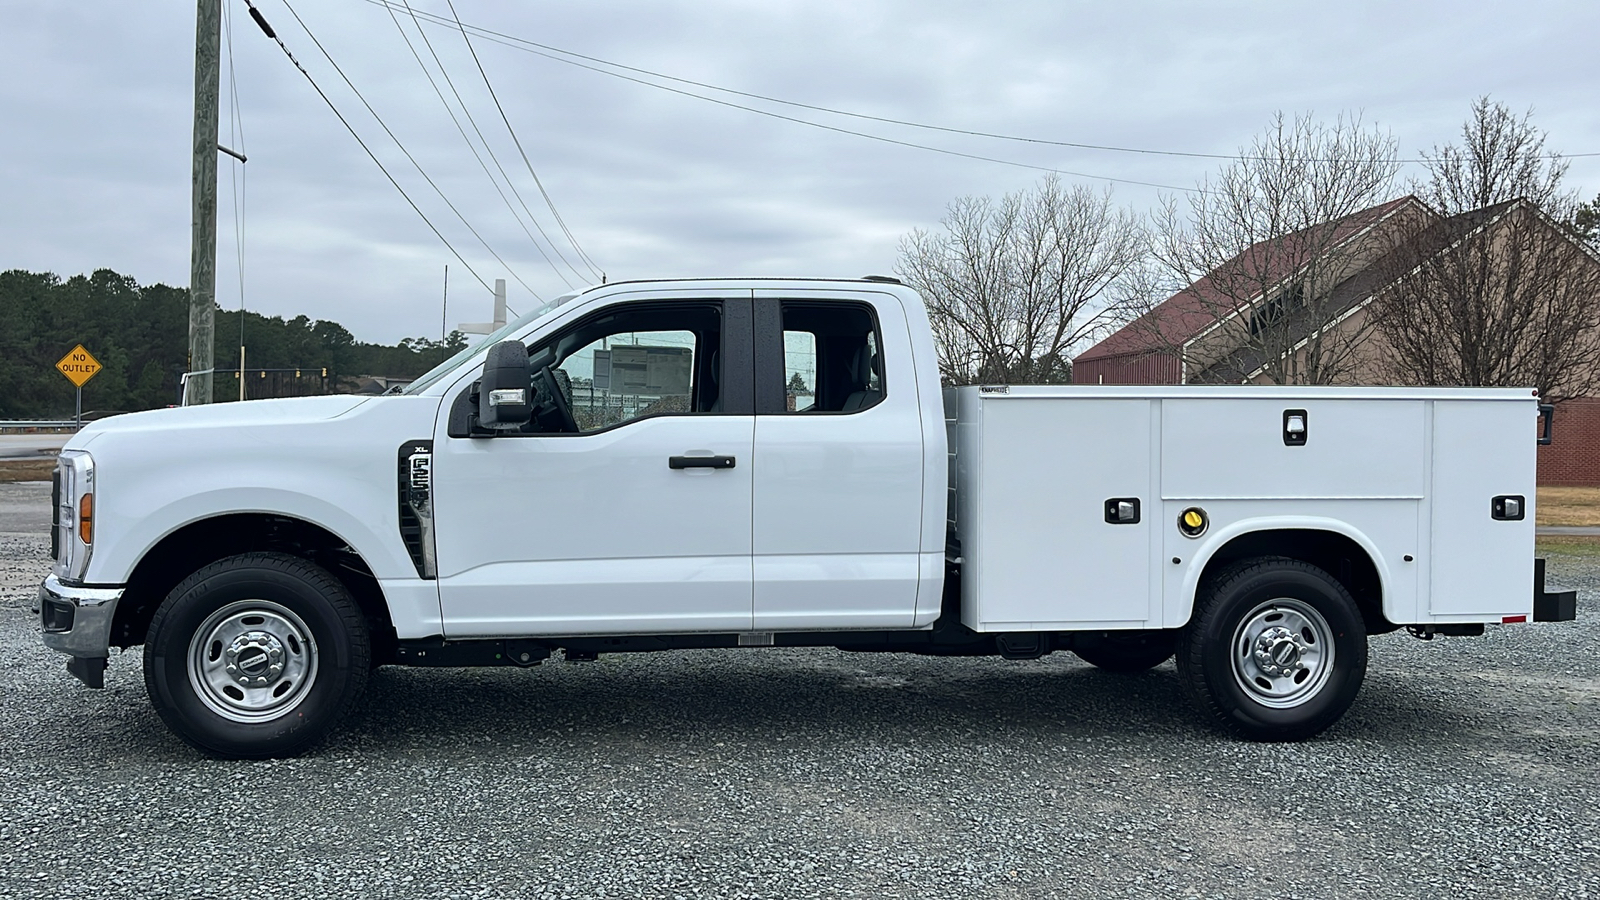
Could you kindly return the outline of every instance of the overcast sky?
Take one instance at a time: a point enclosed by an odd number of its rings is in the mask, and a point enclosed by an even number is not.
[[[593,58],[768,97],[895,119],[1062,141],[1226,155],[1248,142],[1276,110],[1332,117],[1348,109],[1393,132],[1404,157],[1454,139],[1473,99],[1483,94],[1535,115],[1553,151],[1600,154],[1600,68],[1594,63],[1600,4],[1589,0],[1501,2],[1028,2],[696,0],[692,2],[455,2],[463,23]],[[580,246],[611,279],[701,275],[855,276],[892,271],[899,238],[914,227],[934,228],[953,197],[1010,193],[1037,183],[1042,171],[903,147],[759,115],[585,70],[479,37],[472,43],[533,167]],[[145,282],[188,285],[194,12],[192,3],[45,3],[4,0],[0,12],[0,267],[73,275],[107,267]],[[244,305],[265,314],[335,319],[369,342],[440,334],[443,267],[450,265],[448,325],[488,318],[491,297],[411,208],[277,47],[250,22],[242,0],[224,0],[232,21],[231,53],[225,35],[221,141],[249,154],[243,212]],[[593,279],[546,209],[458,31],[425,22],[421,26],[517,192],[567,261],[545,259],[475,159],[387,10],[368,0],[290,0],[307,26],[504,266],[432,190],[342,80],[281,0],[258,0],[270,24],[437,228],[485,281],[506,277],[514,310]],[[1190,188],[1218,161],[1029,145],[917,130],[762,102],[633,73],[634,77],[826,125],[1022,164]],[[219,156],[218,302],[235,308],[241,299],[233,161]],[[1119,202],[1147,211],[1159,193],[1150,187],[1068,176],[1065,181],[1112,187]],[[1573,158],[1567,182],[1588,198],[1600,191],[1600,157]],[[454,102],[414,24],[402,12],[404,31]],[[444,0],[411,0],[416,11],[450,17]]]

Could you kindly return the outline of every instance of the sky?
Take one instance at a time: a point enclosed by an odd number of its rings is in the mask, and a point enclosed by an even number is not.
[[[1572,0],[1341,3],[1023,0],[980,4],[937,0],[695,0],[514,3],[454,0],[470,49],[444,0],[409,0],[419,19],[370,0],[254,0],[269,24],[429,221],[418,215],[239,0],[225,0],[219,140],[250,161],[218,156],[217,300],[223,307],[338,321],[364,341],[388,343],[490,318],[494,278],[506,278],[511,309],[523,312],[576,285],[639,278],[754,275],[855,277],[893,271],[900,239],[915,228],[935,229],[952,199],[1024,191],[1053,168],[1141,213],[1217,169],[1222,160],[1093,150],[989,139],[851,118],[666,80],[662,75],[780,100],[923,124],[1055,141],[1204,154],[1235,154],[1279,111],[1331,119],[1346,111],[1392,133],[1407,159],[1456,139],[1474,98],[1484,95],[1534,117],[1552,149],[1572,156],[1566,184],[1588,199],[1600,193],[1600,154],[1600,121],[1600,68],[1593,63],[1600,3]],[[43,3],[3,0],[0,24],[0,268],[74,275],[106,267],[145,283],[189,283],[195,10],[193,3]],[[767,116],[625,80],[615,73],[771,113]],[[430,73],[484,161],[481,166],[429,80]],[[877,136],[879,141],[785,120],[776,115]],[[579,248],[551,215],[530,166]],[[335,63],[382,120],[371,115],[333,67]]]

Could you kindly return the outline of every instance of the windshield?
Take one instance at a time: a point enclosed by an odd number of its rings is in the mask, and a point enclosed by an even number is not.
[[[535,310],[510,322],[484,337],[484,339],[461,350],[408,385],[401,393],[408,395],[417,394],[456,368],[475,353],[502,340],[532,322],[552,312],[570,300],[578,296],[580,292],[573,292],[556,297]]]

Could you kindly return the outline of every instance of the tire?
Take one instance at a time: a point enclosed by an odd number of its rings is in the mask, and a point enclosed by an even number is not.
[[[1236,736],[1258,741],[1294,741],[1312,738],[1338,721],[1354,700],[1364,678],[1367,661],[1367,642],[1361,614],[1349,592],[1325,571],[1304,562],[1275,558],[1246,561],[1222,572],[1199,592],[1193,619],[1178,641],[1177,665],[1182,685],[1200,710]]]
[[[364,616],[344,585],[325,570],[304,559],[282,553],[251,553],[222,559],[199,570],[177,586],[156,610],[145,645],[144,676],[151,703],[169,729],[195,748],[220,758],[263,758],[293,756],[313,747],[348,713],[360,697],[369,676],[370,645]]]
[[[1143,672],[1155,667],[1172,657],[1175,651],[1175,636],[1172,632],[1158,631],[1105,632],[1096,644],[1072,650],[1081,660],[1108,672],[1129,674]]]

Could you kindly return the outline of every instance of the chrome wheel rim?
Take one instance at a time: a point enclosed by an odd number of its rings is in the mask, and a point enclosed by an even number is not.
[[[1309,702],[1323,689],[1332,673],[1335,657],[1332,629],[1320,612],[1306,602],[1291,598],[1278,598],[1259,604],[1243,618],[1231,642],[1231,665],[1237,685],[1255,702],[1271,708],[1291,708]]]
[[[299,616],[282,605],[268,600],[250,599],[227,604],[210,615],[195,632],[189,645],[187,670],[190,684],[201,701],[213,712],[233,722],[252,723],[276,719],[301,704],[314,684],[318,670],[318,652],[311,632]]]

